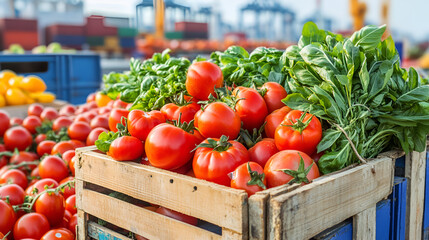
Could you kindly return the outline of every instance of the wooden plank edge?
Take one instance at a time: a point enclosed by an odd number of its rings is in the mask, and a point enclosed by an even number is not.
[[[358,240],[375,240],[376,238],[376,204],[374,204],[374,205],[367,209],[357,214],[353,217],[353,239]]]

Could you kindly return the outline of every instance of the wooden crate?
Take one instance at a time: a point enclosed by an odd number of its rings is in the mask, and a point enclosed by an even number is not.
[[[132,162],[118,162],[103,154],[95,152],[93,146],[77,150],[76,173],[77,207],[79,211],[78,232],[78,239],[96,238],[97,233],[102,239],[109,238],[128,239],[91,221],[89,217],[93,216],[132,232],[151,239],[306,239],[314,236],[326,229],[354,216],[355,236],[361,239],[371,239],[374,235],[375,224],[375,204],[388,196],[392,190],[394,165],[392,157],[384,156],[370,161],[366,164],[348,168],[338,172],[320,177],[310,184],[301,187],[285,185],[263,191],[248,198],[245,192],[176,173]],[[139,200],[166,207],[200,219],[217,226],[222,230],[219,234],[166,217],[130,203],[111,197],[96,189],[94,185],[122,193]]]
[[[8,113],[10,117],[18,117],[23,118],[27,117],[28,113],[27,115],[28,108],[30,105],[29,104],[25,105],[9,106],[1,107],[0,110],[6,111]],[[67,104],[67,102],[65,101],[60,100],[56,100],[50,103],[39,103],[42,105],[46,107],[47,106],[52,107],[58,110],[63,106]]]

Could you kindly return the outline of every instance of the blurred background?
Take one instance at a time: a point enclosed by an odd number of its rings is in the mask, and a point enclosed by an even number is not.
[[[303,24],[308,21],[313,21],[323,29],[347,35],[367,24],[387,24],[389,32],[385,36],[391,34],[400,53],[403,66],[418,66],[422,68],[429,68],[429,57],[427,53],[429,45],[429,28],[428,19],[429,1],[425,0],[298,0],[207,0],[203,1],[191,0],[34,0],[0,0],[0,50],[7,54],[31,53],[80,53],[95,52],[101,55],[103,72],[127,69],[130,57],[145,58],[166,48],[170,48],[173,55],[193,58],[198,55],[207,56],[212,52],[218,50],[222,51],[232,45],[240,45],[250,51],[259,46],[264,46],[284,49],[298,41]]]

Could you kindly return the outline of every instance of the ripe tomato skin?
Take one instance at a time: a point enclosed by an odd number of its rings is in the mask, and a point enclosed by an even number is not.
[[[90,121],[94,119],[97,115],[97,110],[95,109],[92,110],[85,113],[84,112],[84,116],[88,119],[88,123],[90,123]]]
[[[190,95],[200,100],[208,100],[209,94],[215,95],[214,89],[222,87],[223,83],[223,75],[221,69],[216,64],[205,61],[200,62],[196,62],[191,65],[188,70],[186,82],[186,89]]]
[[[38,144],[37,149],[37,153],[40,157],[44,155],[45,154],[51,154],[52,150],[57,143],[54,141],[49,140],[45,140]]]
[[[264,128],[265,132],[265,135],[269,138],[274,138],[276,128],[279,126],[284,119],[284,118],[292,109],[287,106],[282,107],[282,108],[275,110],[266,117],[265,120],[266,124]]]
[[[4,137],[4,143],[6,148],[10,151],[14,151],[15,148],[18,148],[19,151],[23,151],[28,147],[30,146],[33,140],[31,135],[29,131],[23,127],[19,126],[14,127],[10,128],[5,132]]]
[[[62,154],[62,158],[67,164],[67,165],[69,164],[71,159],[75,156],[75,150],[69,150],[67,151]]]
[[[156,111],[146,112],[139,110],[132,110],[128,116],[128,129],[131,135],[141,140],[141,141],[145,141],[150,131],[156,126],[162,123],[165,123],[165,117],[160,111]]]
[[[118,99],[116,100],[114,100],[112,107],[113,108],[121,108],[126,109],[128,105],[128,103],[121,101],[123,100]]]
[[[145,152],[150,164],[156,167],[164,169],[171,170],[178,168],[186,164],[190,160],[192,159],[193,153],[192,151],[195,147],[198,141],[195,136],[178,127],[165,123],[163,123],[153,128],[147,137],[145,144]]]
[[[124,136],[116,139],[111,143],[109,150],[107,153],[110,156],[114,159],[118,161],[126,161],[138,159],[144,154],[144,146],[142,142],[142,141],[135,137],[131,136]]]
[[[121,118],[124,117],[128,117],[129,111],[125,109],[115,108],[117,109],[112,109],[112,110],[109,116],[108,122],[110,131],[117,132],[117,124],[121,122]]]
[[[76,111],[76,107],[72,105],[68,104],[64,106],[60,109],[59,114],[61,116],[70,116],[74,115],[75,111]]]
[[[63,128],[68,128],[72,123],[73,122],[69,117],[65,116],[61,116],[54,120],[52,128],[55,132],[57,132]]]
[[[87,103],[94,102],[95,101],[96,93],[92,93],[88,95],[86,101]]]
[[[77,218],[77,214],[76,214],[72,216],[69,222],[69,224],[68,228],[72,233],[76,235],[76,234],[75,230],[76,232]]]
[[[23,188],[16,184],[6,184],[8,185],[1,186],[0,189],[0,199],[5,200],[6,200],[7,196],[11,205],[18,205],[24,203],[25,193],[23,189]]]
[[[88,136],[92,129],[91,128],[89,124],[85,122],[73,122],[68,129],[68,134],[71,139],[73,139],[81,141],[86,141],[87,136]]]
[[[107,129],[109,129],[109,118],[105,116],[99,115],[93,118],[90,123],[91,128],[94,129],[100,127]]]
[[[36,128],[42,125],[42,122],[40,118],[36,116],[27,116],[23,121],[22,126],[26,128],[31,134],[35,134],[36,132]]]
[[[60,223],[64,217],[65,205],[64,197],[59,193],[48,193],[46,192],[41,194],[39,198],[35,201],[34,208],[35,212],[42,214],[47,218],[51,226],[54,226]]]
[[[161,109],[161,111],[167,120],[171,120],[170,121],[179,119],[179,116],[181,116],[181,123],[186,122],[188,123],[193,120],[195,115],[201,108],[197,103],[190,103],[186,105],[182,106],[179,106],[173,103],[171,103],[164,105]]]
[[[11,230],[12,230],[16,220],[16,215],[11,205],[7,204],[5,201],[1,200],[0,201],[0,217],[1,215],[0,222],[0,232],[3,233],[7,233]]]
[[[69,167],[73,177],[74,175],[75,177],[75,165],[76,157],[73,157],[70,161]]]
[[[4,136],[3,135],[10,126],[10,119],[8,113],[2,110],[0,110],[0,136]]]
[[[56,143],[52,149],[51,154],[52,155],[54,155],[58,153],[61,155],[65,152],[69,150],[74,150],[76,148],[74,144],[72,142],[68,141],[64,141],[62,142]]]
[[[24,124],[23,123],[23,119],[18,117],[14,117],[10,118],[10,126],[15,126]]]
[[[40,117],[41,113],[43,112],[44,108],[41,104],[35,103],[34,103],[30,105],[27,110],[28,116],[36,116]]]
[[[181,213],[173,210],[162,207],[160,207],[155,211],[158,213],[171,218],[175,219],[179,221],[184,222],[188,224],[196,226],[198,223],[198,219],[194,217],[187,215]]]
[[[317,117],[310,114],[306,114],[303,120],[304,124],[306,122],[313,116],[312,120],[306,128],[302,130],[302,133],[292,127],[286,126],[284,125],[291,125],[297,122],[297,121],[304,113],[298,110],[293,110],[287,114],[281,124],[276,129],[274,138],[276,145],[279,150],[298,150],[304,152],[309,155],[313,154],[322,137],[322,129],[321,124]]]
[[[264,167],[269,158],[275,154],[279,151],[276,146],[275,143],[274,139],[269,138],[265,138],[258,142],[252,147],[248,150],[249,156],[250,161],[258,163],[260,166]]]
[[[196,178],[202,179],[220,184],[226,186],[230,186],[230,179],[228,176],[229,173],[234,171],[238,166],[249,161],[249,157],[247,149],[240,143],[236,141],[227,141],[232,145],[225,151],[220,152],[208,147],[199,147],[195,152],[193,160],[193,167],[194,173]],[[203,143],[209,143],[206,139]],[[219,139],[215,139],[213,140],[219,141]]]
[[[18,185],[22,188],[25,189],[28,185],[28,181],[26,176],[21,170],[15,169],[11,169],[7,171],[0,176],[0,184],[7,183],[10,181]]]
[[[265,117],[268,115],[268,111],[267,107],[263,98],[255,89],[242,87],[238,87],[233,91],[233,95],[239,99],[243,99],[237,102],[235,109],[240,118],[243,123],[243,128],[249,130],[247,131],[252,132],[254,128],[259,129],[264,122]]]
[[[111,107],[106,107],[108,106],[104,107],[98,108],[98,114],[100,115],[107,114],[105,113],[109,114],[111,114],[109,113],[113,110],[112,109]]]
[[[239,166],[232,172],[231,177],[231,181],[230,186],[233,188],[238,189],[242,189],[246,191],[249,197],[259,191],[265,190],[261,186],[255,185],[248,185],[248,182],[252,179],[248,170],[248,164],[250,165],[250,170],[255,171],[259,174],[263,174],[264,173],[264,169],[258,163],[254,162],[248,162],[248,163],[244,163]],[[266,186],[266,181],[265,177],[264,177],[261,182]]]
[[[264,99],[267,105],[269,114],[275,110],[281,108],[286,105],[280,100],[284,99],[287,95],[287,93],[283,86],[275,82],[267,82],[263,84],[262,89],[266,90],[265,96],[264,94]]]
[[[69,143],[73,144],[75,149],[79,148],[84,147],[86,146],[84,142],[79,140],[73,139],[72,139],[68,141]]]
[[[66,187],[65,188],[63,193],[62,194],[64,197],[64,199],[68,199],[70,196],[75,195],[75,185],[72,186],[74,187],[69,188],[68,186]],[[70,177],[65,178],[59,183],[60,185],[72,180],[74,180],[74,177],[70,176]]]
[[[80,114],[76,116],[73,120],[73,122],[81,122],[90,123],[90,119],[85,115],[84,114]]]
[[[299,164],[302,156],[306,169],[314,162],[306,153],[295,150],[283,150],[272,156],[269,160],[265,166],[264,171],[267,181],[267,187],[269,188],[278,186],[286,184],[290,182],[293,178],[293,177],[281,171],[276,170],[283,169],[298,170]],[[313,164],[307,176],[307,180],[311,181],[314,179],[319,177],[320,175],[317,165]]]
[[[41,178],[51,178],[58,182],[67,177],[69,172],[67,167],[64,161],[60,158],[56,156],[47,156],[40,162],[39,167],[39,173]]]
[[[59,117],[59,113],[54,108],[50,107],[46,107],[41,114],[40,117],[42,121],[52,121],[57,118]]]
[[[68,197],[65,202],[66,204],[66,210],[68,210],[72,215],[73,213],[73,215],[77,213],[76,204],[76,197],[77,196],[73,195],[69,197]]]
[[[47,186],[49,190],[57,187],[59,186],[58,182],[51,178],[44,178],[46,179],[41,179],[36,182],[30,187],[26,189],[26,194],[29,195],[36,195],[32,193],[34,189],[37,188],[37,193],[40,193],[45,190],[45,186]]]
[[[97,92],[95,96],[95,101],[97,106],[99,107],[103,107],[107,105],[108,103],[112,101],[113,100],[106,95],[101,93],[102,92]]]
[[[68,229],[56,228],[58,229],[54,229],[50,230],[44,234],[40,240],[74,240],[75,238],[74,234],[69,230]]]
[[[198,128],[201,135],[207,138],[220,138],[223,134],[231,139],[235,139],[238,135],[240,130],[241,125],[241,121],[239,115],[224,103],[220,102],[213,102],[206,106],[205,110],[199,110],[196,114],[194,120],[194,125]]]
[[[32,162],[38,159],[38,155],[34,156],[33,153],[21,151],[17,154],[14,154],[10,159],[10,164],[14,164],[15,165],[27,162],[27,163]],[[27,172],[33,170],[38,165],[26,165],[28,166],[23,166],[19,168],[18,169],[24,172]]]
[[[37,213],[28,213],[23,216],[17,220],[15,225],[13,229],[13,233],[15,240],[20,240],[25,238],[29,238],[40,239],[50,228],[49,222],[47,218],[43,214]]]
[[[36,144],[39,144],[46,139],[47,135],[46,137],[46,134],[38,134],[34,140]]]
[[[100,127],[99,127],[92,129],[92,130],[88,136],[86,141],[86,145],[89,146],[94,145],[96,140],[97,140],[99,135],[103,132],[108,132],[108,130],[104,128]]]

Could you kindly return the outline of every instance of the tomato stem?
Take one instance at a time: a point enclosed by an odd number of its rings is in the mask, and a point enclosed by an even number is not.
[[[6,240],[9,235],[11,234],[12,230],[10,231],[6,234],[4,236],[1,240]]]
[[[215,140],[211,138],[208,138],[207,141],[209,143],[201,143],[195,147],[192,151],[194,151],[199,148],[201,147],[212,148],[214,151],[221,152],[227,151],[232,145],[232,143],[228,142],[228,137],[224,135],[222,135],[218,141]]]
[[[252,171],[250,166],[250,162],[248,162],[247,165],[247,169],[251,178],[247,183],[247,185],[256,185],[260,187],[265,190],[266,188],[265,183],[264,185],[263,181],[265,178],[265,174],[263,173],[260,174],[256,171]]]
[[[244,129],[242,128],[241,127],[239,136],[237,140],[242,143],[249,149],[255,145],[257,143],[262,140],[262,133],[264,130],[266,123],[265,121],[264,124],[258,129],[254,128],[252,134],[252,136],[247,129]]]
[[[289,121],[293,124],[288,125],[280,124],[283,126],[290,127],[299,132],[301,136],[303,130],[305,130],[311,122],[314,116],[313,114],[308,120],[304,122],[304,119],[307,114],[307,112],[305,112],[300,116],[299,120],[298,118],[294,124],[293,121],[293,120],[289,118]]]
[[[275,171],[281,171],[290,176],[294,178],[287,183],[290,184],[297,183],[299,184],[304,183],[308,183],[310,182],[307,177],[307,176],[311,169],[314,163],[313,161],[312,163],[309,167],[305,168],[305,164],[303,159],[300,153],[297,154],[300,156],[300,161],[299,166],[297,170],[285,169],[278,169]]]

